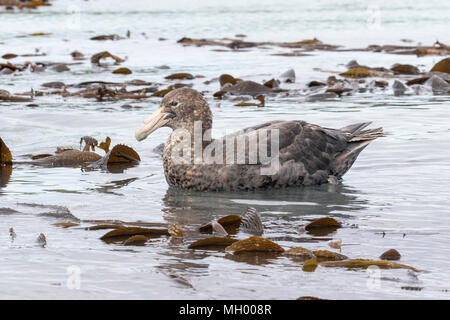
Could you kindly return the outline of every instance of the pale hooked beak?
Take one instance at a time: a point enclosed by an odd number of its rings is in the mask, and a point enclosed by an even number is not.
[[[146,119],[145,118],[144,123],[140,128],[136,130],[135,134],[136,140],[141,141],[145,139],[153,132],[164,125],[170,120],[166,119],[167,114],[162,111],[163,109],[160,107],[150,116]]]

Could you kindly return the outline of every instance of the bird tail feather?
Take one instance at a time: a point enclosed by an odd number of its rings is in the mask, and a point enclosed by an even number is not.
[[[334,164],[335,162],[334,168],[335,176],[339,178],[343,176],[351,167],[362,150],[374,140],[377,138],[384,136],[383,129],[382,127],[374,129],[362,130],[370,124],[369,122],[351,125],[343,128],[340,130],[349,134],[348,139],[349,144],[347,148],[335,158]]]

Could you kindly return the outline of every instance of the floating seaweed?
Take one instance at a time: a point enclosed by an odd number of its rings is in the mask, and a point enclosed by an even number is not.
[[[408,286],[401,286],[402,291],[403,290],[416,291],[421,291],[423,288],[424,287]]]
[[[168,88],[166,89],[160,90],[156,92],[155,92],[150,96],[159,97],[163,97],[168,93],[174,89],[172,88]]]
[[[55,88],[60,89],[65,87],[66,86],[63,82],[59,81],[54,81],[52,82],[43,83],[41,86],[43,87],[50,88]]]
[[[265,105],[265,98],[263,95],[259,95],[254,98],[259,101],[258,103],[254,102],[242,102],[235,104],[235,106],[242,107],[251,106],[264,107]]]
[[[51,225],[64,228],[69,228],[75,226],[79,226],[79,224],[78,223],[68,222],[58,222],[60,223],[55,223]]]
[[[0,187],[5,187],[9,181],[10,178],[13,170],[12,161],[13,160],[12,155],[9,149],[0,137]]]
[[[199,240],[198,240],[190,244],[188,248],[191,249],[215,250],[221,250],[229,246],[238,241],[238,240],[228,237],[209,237],[211,238],[207,238]]]
[[[44,157],[33,161],[32,164],[36,164],[48,166],[71,166],[94,162],[103,158],[96,153],[88,151],[81,151],[71,149],[73,150],[67,150],[48,157]]]
[[[401,257],[400,253],[397,250],[393,249],[389,249],[380,256],[380,259],[385,260],[399,260]]]
[[[106,137],[105,141],[101,142],[98,146],[98,148],[99,148],[105,151],[106,154],[107,152],[108,154],[111,143],[111,139],[108,135],[108,137]]]
[[[352,78],[356,79],[370,77],[382,76],[383,74],[379,72],[370,70],[366,68],[364,68],[358,67],[360,68],[355,68],[339,74],[342,76],[348,78]]]
[[[284,252],[283,254],[290,257],[301,260],[306,260],[315,258],[315,255],[309,250],[305,248],[299,246],[299,247],[292,248]]]
[[[126,240],[125,240],[123,244],[125,245],[129,245],[142,246],[147,242],[149,238],[143,235],[135,235],[130,237]]]
[[[228,92],[225,90],[220,90],[216,92],[213,95],[215,98],[222,99],[222,97]]]
[[[228,74],[223,74],[219,76],[219,82],[221,87],[225,86],[223,85],[230,83],[228,84],[234,85],[239,81],[241,80],[239,79],[237,79],[232,76]]]
[[[333,261],[329,261],[321,262],[320,265],[324,267],[342,267],[350,269],[366,269],[371,266],[376,266],[382,269],[408,269],[416,272],[420,272],[420,270],[410,266],[397,263],[389,261],[379,260],[357,259],[349,259],[351,260]]]
[[[117,229],[122,228],[125,226],[118,224],[97,224],[99,225],[89,226],[91,227],[86,227],[85,230],[92,230],[90,231],[96,230],[113,229]]]
[[[116,69],[111,73],[116,74],[123,74],[125,75],[132,74],[132,71],[129,69],[125,67],[121,67],[121,68]]]
[[[86,59],[84,55],[84,54],[78,51],[74,51],[70,53],[72,54],[71,55],[73,59],[74,60],[84,60]]]
[[[283,248],[277,244],[267,239],[261,237],[253,236],[252,237],[242,240],[236,242],[226,248],[225,251],[229,252],[233,252],[236,254],[243,252],[284,252]]]
[[[272,89],[274,88],[278,88],[280,83],[280,81],[275,79],[276,78],[273,78],[269,80],[265,82],[264,81],[264,85]]]
[[[100,65],[100,60],[102,60],[108,58],[112,58],[114,61],[115,59],[115,64],[119,64],[125,61],[124,59],[120,58],[117,56],[113,55],[107,51],[103,51],[101,52],[100,52],[91,56],[91,63]]]
[[[0,137],[0,164],[11,164],[13,159],[12,156],[11,152],[7,146]]]
[[[311,222],[304,227],[308,232],[309,233],[315,236],[324,236],[336,231],[336,230],[342,226],[338,221],[333,218],[327,217],[323,217],[325,218],[320,218]]]
[[[100,41],[111,40],[115,41],[116,40],[120,40],[125,38],[116,34],[112,34],[110,35],[102,35],[91,37],[90,40]]]
[[[190,288],[194,288],[193,286],[188,280],[181,276],[176,274],[171,274],[168,276],[176,281],[174,282],[176,282],[182,285]]]
[[[148,237],[152,237],[169,236],[168,229],[145,228],[139,227],[123,227],[110,231],[103,235],[100,239],[108,243],[122,241],[129,238],[131,236],[140,235]]]
[[[348,257],[344,255],[330,251],[326,250],[316,250],[312,252],[317,258],[318,261],[336,261],[348,259]]]
[[[139,156],[136,151],[135,151],[131,148],[125,145],[120,144],[115,146],[114,146],[112,150],[107,154],[108,158],[107,163],[110,164],[128,163],[133,162],[138,162],[141,160]]]
[[[236,39],[224,38],[219,40],[203,39],[196,39],[184,37],[176,41],[184,46],[195,46],[199,47],[204,46],[214,46],[225,47],[234,50],[257,47],[276,46],[276,47],[298,49],[303,49],[304,51],[323,50],[328,50],[332,51],[336,50],[340,46],[325,44],[316,38],[298,41],[290,42],[257,42],[245,41],[241,39]]]
[[[257,83],[253,81],[239,81],[234,85],[227,85],[222,88],[222,90],[224,90],[228,92],[233,95],[250,95],[254,97],[265,94],[275,93],[276,92],[272,89],[262,84]]]
[[[369,45],[368,47],[360,49],[338,49],[335,51],[366,51],[386,53],[392,54],[407,55],[415,55],[419,57],[430,55],[448,55],[450,52],[450,48],[444,44],[437,41],[433,46],[419,46],[385,45]]]
[[[192,74],[188,73],[176,73],[165,77],[165,79],[172,80],[188,79],[192,79],[195,77]]]
[[[17,57],[19,55],[8,53],[10,54],[6,54],[2,55],[2,58],[6,60],[11,59],[13,59]]]
[[[8,91],[4,90],[0,90],[0,101],[15,102],[30,102],[33,100],[30,98],[14,95],[11,95]]]
[[[391,71],[393,71],[395,75],[396,74],[397,74],[416,75],[420,73],[420,71],[417,67],[407,64],[396,64],[391,67]]]
[[[276,53],[270,54],[273,56],[293,57],[299,57],[310,56],[311,54],[304,53],[303,51],[293,50],[295,51],[290,52]]]
[[[450,58],[445,58],[434,65],[430,71],[431,72],[435,72],[450,73]]]
[[[302,267],[302,270],[305,272],[314,272],[316,269],[318,265],[318,263],[316,259],[310,259],[306,261],[305,262]]]
[[[22,9],[26,8],[29,9],[36,9],[41,6],[50,6],[51,4],[46,1],[38,0],[21,0],[23,1],[15,0],[0,0],[0,6],[15,7]]]
[[[235,262],[243,263],[258,266],[269,264],[273,263],[275,259],[280,257],[280,252],[265,252],[261,251],[259,252],[241,252],[238,254],[225,253],[225,259],[231,260]]]

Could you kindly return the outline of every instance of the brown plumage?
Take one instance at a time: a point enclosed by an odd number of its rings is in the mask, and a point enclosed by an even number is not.
[[[144,121],[144,125],[136,131],[136,140],[142,140],[159,127],[166,126],[174,130],[164,147],[163,160],[166,179],[170,185],[187,189],[210,191],[231,190],[248,190],[262,188],[277,188],[295,186],[324,184],[341,178],[352,165],[361,151],[373,140],[383,135],[382,128],[364,130],[370,123],[360,123],[337,129],[325,128],[299,120],[283,121],[273,121],[250,127],[218,139],[211,140],[210,131],[212,127],[212,114],[207,102],[199,92],[188,88],[175,89],[165,96],[159,108],[154,114]],[[279,141],[279,167],[269,175],[260,173],[262,168],[268,165],[258,157],[255,163],[250,161],[259,150],[259,145],[254,149],[250,147],[251,135],[268,133],[267,146],[271,146],[271,134],[275,129],[278,133]],[[195,158],[194,141],[188,142],[180,139],[177,129],[182,129],[194,136],[195,121],[201,121],[201,132],[204,137],[201,147],[211,152],[203,153],[203,157]],[[227,139],[238,138],[245,140],[243,154],[237,154],[238,147],[229,150],[236,160],[239,156],[245,158],[245,164],[236,163],[227,159]],[[173,154],[186,156],[189,161],[180,164]],[[224,147],[223,157],[217,152],[214,146]],[[185,145],[183,151],[179,153],[179,145],[184,141]]]

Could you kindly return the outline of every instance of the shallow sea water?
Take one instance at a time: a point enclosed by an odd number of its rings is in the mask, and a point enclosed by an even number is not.
[[[331,73],[318,70],[344,71],[346,63],[355,58],[362,65],[390,67],[395,63],[410,63],[427,72],[442,56],[421,57],[368,52],[341,52],[313,51],[311,56],[293,57],[270,56],[280,48],[254,49],[244,52],[215,52],[212,47],[183,47],[175,42],[184,36],[195,38],[220,38],[242,33],[251,41],[296,41],[316,37],[324,42],[352,48],[363,48],[370,44],[404,44],[400,38],[430,46],[437,40],[448,44],[450,4],[440,1],[380,1],[370,8],[364,2],[300,1],[166,1],[162,4],[133,1],[61,1],[32,12],[0,12],[0,55],[33,53],[37,47],[46,57],[16,58],[12,62],[36,61],[73,62],[69,52],[79,50],[87,56],[105,50],[128,59],[121,65],[131,69],[134,74],[126,76],[110,74],[113,69],[94,67],[88,62],[70,66],[71,71],[62,73],[51,71],[0,76],[0,88],[20,94],[51,80],[72,83],[95,80],[118,81],[137,79],[165,83],[164,76],[177,72],[189,72],[207,77],[190,81],[196,89],[205,91],[213,113],[215,136],[274,119],[299,119],[325,126],[338,128],[356,122],[373,121],[372,127],[383,126],[388,135],[375,141],[363,151],[340,185],[266,191],[231,193],[198,193],[170,189],[165,181],[161,159],[152,149],[166,140],[170,130],[161,128],[141,144],[134,140],[134,131],[159,104],[159,97],[138,101],[99,102],[90,99],[49,96],[36,98],[37,107],[27,107],[25,103],[0,103],[0,136],[10,148],[16,160],[26,160],[29,154],[53,152],[57,146],[78,147],[80,136],[91,135],[101,140],[110,135],[114,144],[123,143],[133,147],[143,159],[139,165],[117,173],[76,168],[47,168],[16,164],[7,184],[0,187],[0,298],[65,299],[294,299],[303,295],[331,299],[448,299],[450,287],[450,208],[450,132],[449,117],[450,97],[430,94],[395,96],[391,90],[374,93],[362,93],[329,101],[307,102],[301,97],[268,97],[265,108],[235,108],[231,102],[213,100],[212,93],[219,89],[217,82],[207,85],[202,82],[225,73],[256,81],[268,80],[293,67],[297,75],[296,84],[282,84],[287,88],[303,88],[311,80],[325,81]],[[242,214],[249,205],[261,212],[266,237],[287,248],[300,245],[312,250],[329,248],[326,241],[312,241],[310,235],[298,231],[301,226],[316,218],[331,216],[342,222],[343,227],[327,237],[343,240],[342,253],[352,258],[377,259],[386,249],[395,248],[403,255],[400,262],[426,271],[414,273],[403,270],[381,270],[376,282],[367,271],[318,267],[314,273],[302,272],[302,264],[283,256],[240,259],[222,252],[187,249],[188,243],[200,237],[194,229],[210,220],[229,214]],[[186,237],[182,243],[164,237],[152,240],[144,247],[129,247],[104,243],[99,239],[106,231],[87,231],[81,228],[62,229],[51,224],[67,220],[55,210],[29,204],[66,206],[73,215],[82,220],[101,219],[177,223],[183,227]],[[67,287],[70,265],[81,269],[81,284],[79,290]],[[91,36],[116,33],[124,36],[129,29],[132,38],[118,41],[90,41]],[[46,234],[47,245],[44,249],[34,242],[40,233]],[[19,37],[33,32],[50,32],[46,37]],[[380,17],[379,24],[367,24],[373,14]],[[14,227],[17,237],[11,242],[8,229]],[[125,103],[143,108],[121,109]],[[421,287],[420,291],[406,290],[401,287]],[[170,66],[170,70],[156,69],[163,64]]]

